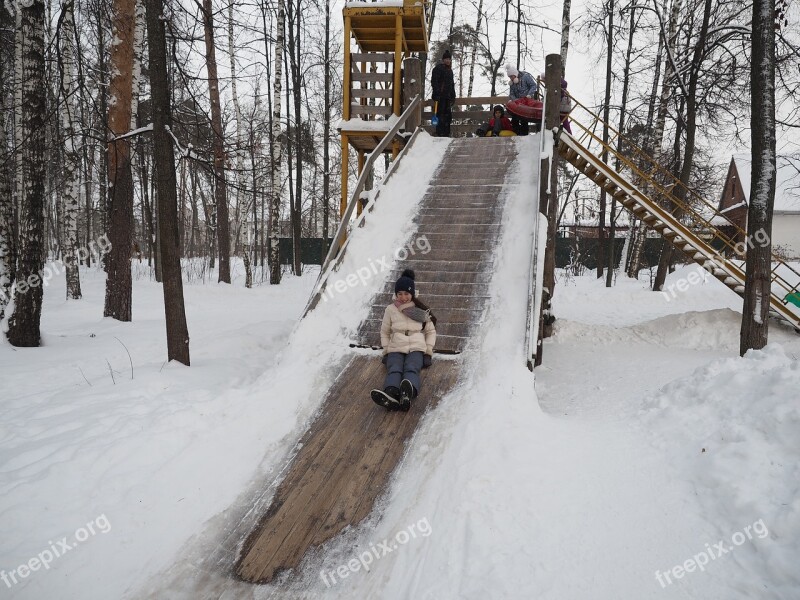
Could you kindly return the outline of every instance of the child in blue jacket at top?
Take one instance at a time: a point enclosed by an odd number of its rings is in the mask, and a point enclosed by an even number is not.
[[[431,365],[433,351],[436,339],[435,318],[428,307],[415,297],[414,270],[406,269],[395,283],[395,301],[386,308],[381,328],[381,342],[387,371],[383,390],[372,390],[371,395],[374,402],[390,410],[409,411],[411,400],[418,396],[420,388],[420,370]]]

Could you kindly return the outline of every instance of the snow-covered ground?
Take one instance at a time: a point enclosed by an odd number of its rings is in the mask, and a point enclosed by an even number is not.
[[[496,256],[491,306],[463,362],[461,384],[425,417],[375,516],[310,557],[301,576],[279,585],[253,587],[230,579],[227,565],[205,560],[226,543],[231,526],[278,473],[347,354],[347,345],[377,284],[353,286],[333,296],[297,325],[317,271],[247,291],[239,278],[232,286],[194,283],[185,287],[193,366],[166,365],[161,287],[142,276],[134,284],[134,323],[123,324],[102,318],[103,276],[96,271],[83,272],[84,300],[64,302],[64,282],[52,282],[45,294],[42,349],[16,349],[0,341],[0,598],[42,599],[189,598],[521,599],[594,600],[800,598],[800,366],[800,336],[773,324],[767,349],[738,358],[739,298],[715,280],[694,284],[668,298],[622,276],[610,290],[590,276],[560,279],[555,298],[557,333],[544,347],[544,365],[531,375],[525,367],[523,339],[530,244],[532,161],[520,161],[518,177],[509,177],[503,237]],[[408,243],[408,223],[424,181],[443,151],[445,140],[420,138],[420,159],[406,162],[355,236],[337,278],[342,279]],[[688,266],[669,276],[668,283],[688,278]],[[351,561],[371,555],[368,572]],[[531,152],[530,141],[520,139],[520,151]],[[346,578],[330,576],[345,564]]]

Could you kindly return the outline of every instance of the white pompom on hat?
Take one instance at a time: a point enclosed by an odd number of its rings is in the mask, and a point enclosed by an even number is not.
[[[506,72],[509,77],[514,76],[518,76],[519,73],[517,68],[509,64],[508,63],[505,67]]]

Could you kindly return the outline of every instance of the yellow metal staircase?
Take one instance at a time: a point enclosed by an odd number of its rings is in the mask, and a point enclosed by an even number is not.
[[[748,244],[747,233],[723,217],[715,207],[690,188],[685,187],[680,181],[629,140],[622,138],[619,132],[609,126],[610,137],[607,145],[594,133],[604,126],[600,118],[581,104],[573,100],[574,107],[570,115],[574,136],[561,129],[557,142],[559,155],[605,190],[634,215],[663,236],[670,244],[700,265],[737,294],[743,295],[746,275],[743,250]],[[794,326],[800,329],[800,308],[788,302],[789,295],[796,294],[800,283],[800,273],[778,257],[773,255],[771,282],[771,310],[774,315],[784,318]],[[611,161],[619,161],[619,170],[604,162],[601,157],[605,149]],[[616,147],[621,140],[624,153],[618,152]],[[676,193],[680,188],[686,200],[681,200]],[[724,230],[713,225],[720,222],[726,223]]]

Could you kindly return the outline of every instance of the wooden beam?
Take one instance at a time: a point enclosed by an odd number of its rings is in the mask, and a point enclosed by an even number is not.
[[[352,73],[351,78],[353,82],[368,82],[391,83],[393,79],[393,73]]]
[[[392,89],[380,88],[378,89],[353,89],[351,92],[353,98],[392,98]]]
[[[388,52],[368,52],[366,53],[354,53],[352,54],[354,62],[361,62],[376,63],[381,62],[388,63],[393,61],[393,54]]]
[[[383,106],[361,105],[354,104],[350,106],[351,115],[373,115],[371,116],[379,115],[388,116],[392,114],[392,108],[389,106]]]

